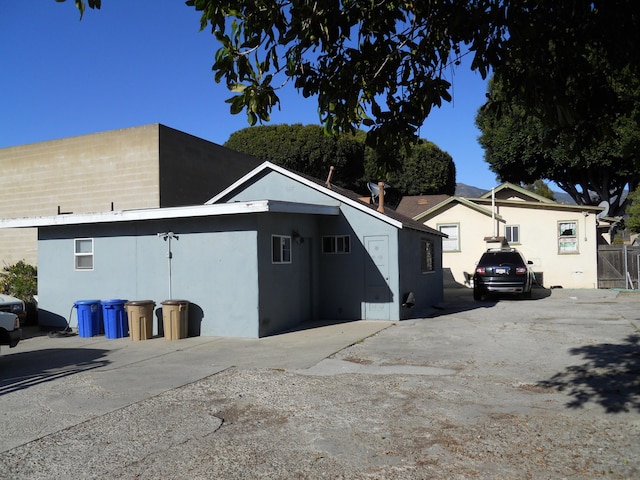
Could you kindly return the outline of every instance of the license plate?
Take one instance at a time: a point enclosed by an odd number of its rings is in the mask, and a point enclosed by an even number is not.
[[[496,274],[507,274],[508,272],[509,271],[505,268],[496,268],[495,271]]]

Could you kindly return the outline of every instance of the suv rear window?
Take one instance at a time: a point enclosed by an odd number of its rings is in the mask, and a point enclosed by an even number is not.
[[[478,266],[494,265],[499,264],[504,264],[508,263],[513,264],[523,264],[523,260],[521,256],[516,252],[485,252],[482,256],[478,264]]]

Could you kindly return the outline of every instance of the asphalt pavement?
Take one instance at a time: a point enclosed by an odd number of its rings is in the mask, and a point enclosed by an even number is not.
[[[603,422],[624,425],[629,435],[616,448],[620,464],[606,457],[611,478],[631,478],[640,473],[640,386],[635,369],[640,369],[640,293],[605,290],[535,290],[531,301],[507,296],[474,302],[468,289],[456,288],[447,290],[445,300],[429,318],[398,322],[364,321],[307,325],[298,330],[260,339],[201,337],[172,340],[157,337],[143,341],[72,336],[52,338],[34,329],[25,330],[26,337],[15,349],[3,348],[0,357],[0,412],[3,424],[0,445],[0,478],[395,478],[537,478],[535,473],[548,472],[547,478],[563,478],[568,467],[535,470],[535,452],[531,452],[532,466],[491,471],[467,450],[458,460],[455,445],[469,444],[460,439],[487,415],[510,415],[521,423],[542,411],[550,429],[573,418],[568,412],[583,411],[575,431]],[[407,421],[424,409],[433,409],[411,422],[447,421],[437,431],[460,428],[459,438],[432,444]],[[371,453],[391,434],[398,435],[395,454]],[[589,457],[588,446],[573,445],[577,449],[556,462],[573,465],[581,455]],[[589,378],[603,372],[616,380],[590,385]],[[193,445],[193,450],[176,453],[180,445]],[[271,453],[261,450],[273,442]],[[623,356],[626,363],[611,360]],[[212,442],[206,451],[197,450]]]

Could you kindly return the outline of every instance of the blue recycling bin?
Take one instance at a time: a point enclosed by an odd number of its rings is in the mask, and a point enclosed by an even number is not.
[[[128,300],[118,299],[101,301],[105,335],[107,339],[115,339],[125,337],[129,335],[128,320],[127,314],[125,308],[125,304]]]
[[[100,300],[79,300],[74,303],[74,308],[77,308],[78,328],[78,333],[80,337],[90,337],[98,335],[101,333],[102,323],[102,312]]]

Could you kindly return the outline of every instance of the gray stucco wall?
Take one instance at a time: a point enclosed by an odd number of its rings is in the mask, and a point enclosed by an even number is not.
[[[184,299],[190,301],[189,329],[192,334],[251,337],[258,337],[258,279],[255,216],[248,216],[208,219],[105,225],[40,228],[39,298],[40,324],[58,326],[70,316],[72,327],[77,325],[75,313],[71,311],[74,301],[86,299],[99,299],[154,300],[160,308],[160,302],[169,298],[168,245],[156,233],[172,231],[180,237],[172,242],[172,295],[174,299]],[[73,238],[94,238],[94,271],[75,271]]]
[[[318,311],[321,318],[330,319],[357,319],[361,318],[399,320],[401,299],[399,288],[400,266],[398,262],[398,228],[349,205],[274,171],[269,171],[230,196],[225,201],[244,201],[265,198],[281,200],[334,205],[340,204],[342,214],[338,217],[325,217],[320,220],[316,249],[318,256],[318,284],[317,289],[319,297]],[[322,254],[320,242],[323,235],[349,235],[351,239],[351,254]],[[374,263],[368,249],[368,242],[373,239],[381,239],[386,245],[386,264],[382,267]]]
[[[433,311],[433,307],[443,303],[442,247],[441,241],[438,236],[412,230],[406,229],[400,233],[401,238],[400,245],[399,263],[405,267],[401,269],[399,289],[402,303],[406,294],[413,292],[416,305],[410,308],[400,307],[401,319],[412,318],[420,318],[426,316]],[[433,241],[434,251],[434,272],[422,272],[421,265],[421,253],[422,249],[421,242],[423,238]]]
[[[319,247],[317,241],[319,216],[271,214],[261,216],[259,220],[258,260],[260,272],[259,287],[260,337],[296,327],[303,322],[318,319],[318,309],[319,293],[317,288],[319,281],[317,266]],[[272,264],[272,235],[291,236],[291,264]],[[297,242],[293,235],[294,230],[301,237]]]

